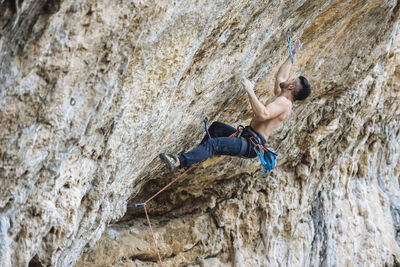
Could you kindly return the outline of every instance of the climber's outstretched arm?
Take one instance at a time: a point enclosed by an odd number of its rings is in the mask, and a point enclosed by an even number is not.
[[[292,64],[291,63],[290,57],[289,56],[283,64],[282,64],[277,73],[276,76],[275,84],[274,89],[274,94],[278,96],[281,92],[280,83],[288,80]],[[300,51],[302,47],[302,43],[298,40],[297,40],[292,51],[293,57]]]

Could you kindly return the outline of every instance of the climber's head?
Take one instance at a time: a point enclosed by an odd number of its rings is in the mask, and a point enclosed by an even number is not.
[[[303,100],[308,97],[311,93],[311,87],[308,81],[305,77],[301,76],[298,77],[281,83],[280,82],[280,87],[283,91],[288,90],[292,92],[292,94],[294,101],[299,100]]]

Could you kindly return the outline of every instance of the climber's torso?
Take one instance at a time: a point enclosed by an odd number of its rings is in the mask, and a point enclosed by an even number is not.
[[[276,112],[276,110],[270,110],[273,109],[278,109],[282,112],[277,116],[267,120],[263,120],[256,116],[254,116],[250,124],[253,129],[260,134],[266,139],[271,135],[273,131],[282,125],[284,121],[286,121],[291,113],[292,105],[291,101],[283,96],[276,96],[267,102],[266,107],[271,113]]]

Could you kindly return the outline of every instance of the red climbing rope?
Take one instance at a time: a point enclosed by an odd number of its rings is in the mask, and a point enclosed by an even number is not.
[[[159,253],[156,241],[151,225],[149,217],[147,212],[146,205],[144,205],[144,209],[148,223],[152,234],[154,246],[158,256],[161,266],[162,267],[163,267],[163,265],[160,254]]]
[[[180,178],[183,176],[192,169],[196,166],[197,166],[199,162],[198,162],[194,164],[183,173],[172,181],[159,191],[147,200],[146,200],[144,204],[146,204],[162,192],[174,183]]]
[[[147,220],[152,236],[155,249],[157,253],[158,257],[161,267],[163,267],[163,265],[159,251],[157,246],[157,242],[151,225],[150,219],[147,212],[146,205],[147,203],[153,199],[158,195],[169,187],[179,179],[191,170],[197,166],[200,162],[198,162],[194,164],[184,172],[168,184],[151,197],[143,203],[136,204],[127,206],[129,207],[133,207],[131,206],[140,207],[143,205]]]

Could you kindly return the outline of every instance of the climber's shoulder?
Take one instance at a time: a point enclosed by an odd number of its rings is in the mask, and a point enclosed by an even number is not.
[[[271,102],[275,104],[275,105],[279,105],[281,108],[290,110],[291,109],[293,105],[291,101],[287,98],[284,96],[278,96]]]

